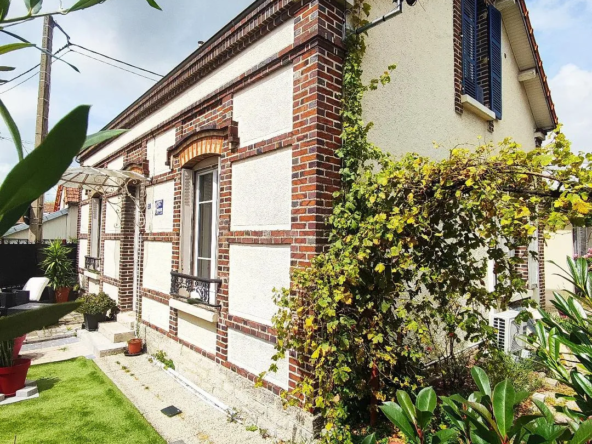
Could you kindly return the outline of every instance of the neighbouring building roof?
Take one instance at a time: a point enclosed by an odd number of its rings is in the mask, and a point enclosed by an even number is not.
[[[44,204],[43,213],[46,214],[53,213],[55,204],[54,202],[44,202]]]
[[[67,216],[69,211],[67,207],[61,210],[44,215],[43,219],[43,223],[65,216]],[[18,232],[24,231],[29,229],[28,225],[24,223],[19,223],[8,230],[3,236],[8,236],[14,234]],[[51,204],[53,207],[53,202]]]
[[[55,204],[53,208],[53,212],[61,210],[62,204],[65,206],[73,204],[78,204],[80,200],[80,193],[78,189],[72,188],[66,188],[62,185],[59,185],[56,193],[56,197]]]

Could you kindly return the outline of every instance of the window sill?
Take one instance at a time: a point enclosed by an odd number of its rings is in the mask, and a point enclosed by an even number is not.
[[[84,276],[90,279],[97,280],[99,280],[100,276],[100,274],[99,272],[95,272],[88,270],[84,270]]]
[[[472,97],[466,94],[461,96],[462,105],[464,109],[470,111],[486,121],[492,121],[496,120],[496,116],[494,112],[482,104]]]
[[[214,323],[218,322],[218,315],[217,311],[208,310],[207,308],[189,304],[180,300],[170,299],[169,302],[170,307],[174,308],[180,311],[209,322]]]

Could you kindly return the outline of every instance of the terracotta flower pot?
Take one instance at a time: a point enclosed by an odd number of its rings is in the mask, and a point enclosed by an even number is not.
[[[132,355],[138,354],[142,352],[143,347],[143,343],[141,339],[139,339],[135,338],[128,341],[128,353]]]
[[[7,397],[15,396],[16,392],[24,387],[28,370],[31,364],[31,360],[29,359],[19,358],[21,359],[15,359],[12,367],[0,367],[0,393],[4,394]]]
[[[24,335],[15,339],[14,338],[13,355],[13,359],[17,359],[20,352],[23,344],[26,338],[26,335]]]
[[[71,290],[71,288],[67,287],[60,287],[55,290],[55,294],[56,302],[59,303],[63,303],[68,302],[69,295]]]

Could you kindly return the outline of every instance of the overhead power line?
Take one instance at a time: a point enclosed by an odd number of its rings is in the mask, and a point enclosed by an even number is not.
[[[123,61],[104,54],[74,43],[70,43],[70,46],[78,47],[79,48],[92,53],[128,66],[147,73],[160,77],[164,77],[164,75],[159,74],[155,72],[151,71]]]
[[[12,90],[34,78],[40,73],[37,70],[34,74],[28,77],[22,81],[12,86],[12,87],[0,92],[0,95],[4,94]],[[31,69],[28,70],[16,77],[7,81],[4,85],[11,82],[16,79],[21,77],[36,68],[40,66],[39,64]],[[67,47],[63,47],[58,50],[55,54],[56,54],[66,48]],[[62,56],[62,58],[66,56],[69,52],[74,52],[70,49],[67,53]],[[51,63],[55,63],[55,62],[60,59],[53,59]]]
[[[2,85],[3,86],[16,80],[31,72],[40,66],[40,64],[38,64],[10,79],[4,82]],[[65,45],[59,49],[54,53],[53,54],[54,56],[58,54],[62,51],[68,48],[68,45]]]
[[[127,72],[146,79],[156,82],[157,80],[151,78],[135,72],[110,63],[103,60],[102,60],[72,49],[71,51],[75,53],[94,60],[96,61],[110,66]]]

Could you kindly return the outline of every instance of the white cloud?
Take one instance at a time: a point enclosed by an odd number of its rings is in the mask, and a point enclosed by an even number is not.
[[[576,23],[588,23],[586,15],[592,11],[592,0],[536,0],[528,3],[530,14],[535,30],[539,33],[551,31],[564,30],[571,28]]]
[[[564,125],[563,131],[572,142],[574,151],[585,151],[592,152],[592,127],[591,123],[592,115],[592,71],[587,71],[573,64],[569,64],[562,67],[558,73],[550,80],[550,84],[559,119]]]

